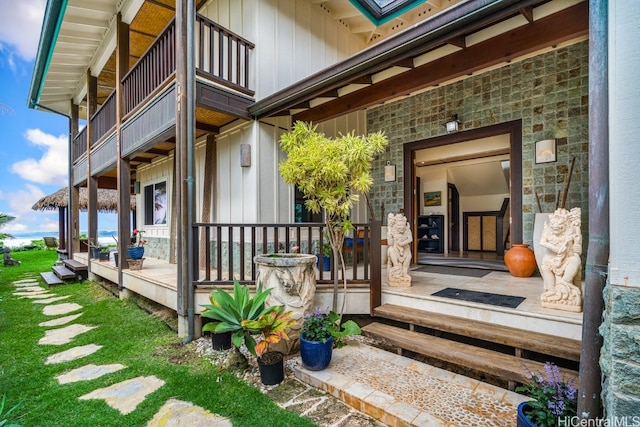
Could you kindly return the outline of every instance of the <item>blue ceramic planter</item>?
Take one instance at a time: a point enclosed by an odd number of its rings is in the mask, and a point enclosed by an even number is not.
[[[322,370],[328,367],[332,357],[332,350],[333,340],[331,336],[325,343],[314,341],[308,341],[302,335],[300,338],[300,350],[302,362],[307,369],[315,371]]]
[[[129,257],[132,259],[142,259],[144,255],[144,247],[142,246],[139,246],[135,247],[130,247],[126,249],[128,249]]]
[[[537,427],[537,425],[532,422],[528,419],[524,413],[524,411],[529,409],[528,406],[528,402],[523,402],[519,404],[517,411],[517,427]]]

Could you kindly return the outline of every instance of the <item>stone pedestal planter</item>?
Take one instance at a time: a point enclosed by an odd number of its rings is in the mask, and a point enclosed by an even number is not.
[[[315,264],[317,260],[315,256],[310,254],[280,253],[278,254],[267,254],[255,256],[254,260],[257,269],[256,282],[262,284],[263,289],[271,288],[272,290],[266,301],[267,306],[281,305],[285,306],[285,311],[293,311],[292,318],[298,322],[288,333],[290,340],[269,346],[288,355],[297,346],[299,339],[304,313],[312,310],[316,286]]]

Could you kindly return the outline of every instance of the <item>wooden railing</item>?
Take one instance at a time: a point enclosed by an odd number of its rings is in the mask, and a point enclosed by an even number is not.
[[[87,150],[87,136],[86,127],[81,130],[74,140],[72,147],[72,162],[74,163],[78,160],[84,155],[86,154]]]
[[[122,81],[124,94],[124,114],[126,115],[141,103],[170,76],[174,73],[176,67],[175,52],[175,20],[172,20],[154,42],[140,58],[133,68],[125,75]]]
[[[250,52],[256,46],[249,41],[221,26],[201,15],[197,15],[196,38],[198,42],[199,50],[196,61],[196,67],[198,74],[215,81],[220,84],[248,95],[252,96],[255,92],[249,89],[250,69]]]
[[[115,89],[107,98],[102,105],[91,118],[91,125],[92,139],[93,143],[98,141],[112,129],[116,126],[116,104]]]
[[[325,223],[265,224],[229,224],[195,223],[192,230],[193,235],[194,285],[200,287],[204,285],[223,285],[233,283],[234,278],[241,283],[254,284],[257,272],[253,260],[256,255],[269,253],[292,252],[311,254],[318,254],[323,243],[328,244],[324,233]],[[350,239],[352,246],[355,242],[356,250],[348,250],[349,240],[345,241],[345,248],[349,255],[345,260],[348,283],[372,285],[377,281],[379,287],[381,250],[380,232],[372,233],[370,224],[354,224],[355,228],[349,235],[354,236],[372,236],[365,238]],[[338,273],[337,264],[332,258],[330,272],[319,270],[317,284],[330,284]]]

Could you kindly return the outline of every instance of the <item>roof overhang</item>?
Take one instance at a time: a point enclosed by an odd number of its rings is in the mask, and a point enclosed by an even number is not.
[[[358,99],[366,90],[369,98],[375,98],[374,87],[394,78],[402,80],[403,71],[413,71],[430,61],[436,69],[442,58],[458,53],[458,63],[466,62],[468,58],[461,56],[473,43],[478,51],[482,42],[501,35],[508,38],[511,33],[518,37],[531,24],[531,31],[535,28],[546,28],[541,23],[546,18],[563,13],[553,24],[562,23],[557,36],[545,34],[540,38],[543,43],[534,43],[536,51],[541,49],[547,41],[562,42],[588,37],[588,3],[582,0],[470,0],[455,5],[432,17],[349,58],[258,101],[249,108],[250,113],[258,119],[271,116],[290,115],[296,120],[312,117],[316,123],[372,105],[359,102],[349,103],[345,99]],[[404,88],[399,93],[389,88],[386,94],[380,95],[377,104],[389,100],[389,95],[397,97],[409,94]],[[326,111],[331,103],[340,105],[340,113]],[[500,60],[505,63],[517,57],[505,52]],[[476,72],[483,67],[474,65],[468,72]],[[486,67],[495,66],[495,59],[487,62]],[[441,78],[432,85],[440,84],[447,79]],[[383,77],[374,82],[376,74]],[[494,27],[502,27],[499,31],[494,32]],[[310,114],[314,109],[319,113]],[[424,86],[415,90],[423,90]],[[532,25],[538,20],[537,26]],[[518,27],[520,32],[515,34]]]

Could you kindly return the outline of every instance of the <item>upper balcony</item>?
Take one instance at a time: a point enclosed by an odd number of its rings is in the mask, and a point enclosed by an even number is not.
[[[251,53],[256,45],[203,16],[197,13],[195,30],[196,106],[196,126],[209,132],[237,118],[248,118],[246,107],[251,103],[254,92],[251,87]],[[172,18],[121,80],[123,95],[123,124],[139,115],[154,100],[162,93],[172,90],[176,72],[176,49],[175,18]],[[92,149],[110,139],[115,144],[114,134],[116,123],[116,97],[114,88],[105,98],[105,89],[111,84],[115,89],[115,78],[110,81],[115,69],[115,53],[97,80],[97,98],[99,105],[95,113],[90,118]],[[74,165],[87,153],[86,127],[74,140],[72,151]],[[97,166],[92,159],[92,170],[96,166],[101,167],[108,158],[116,159],[110,148]],[[130,43],[131,57],[135,57],[138,41],[132,35]],[[175,100],[171,100],[163,108],[167,108]]]

